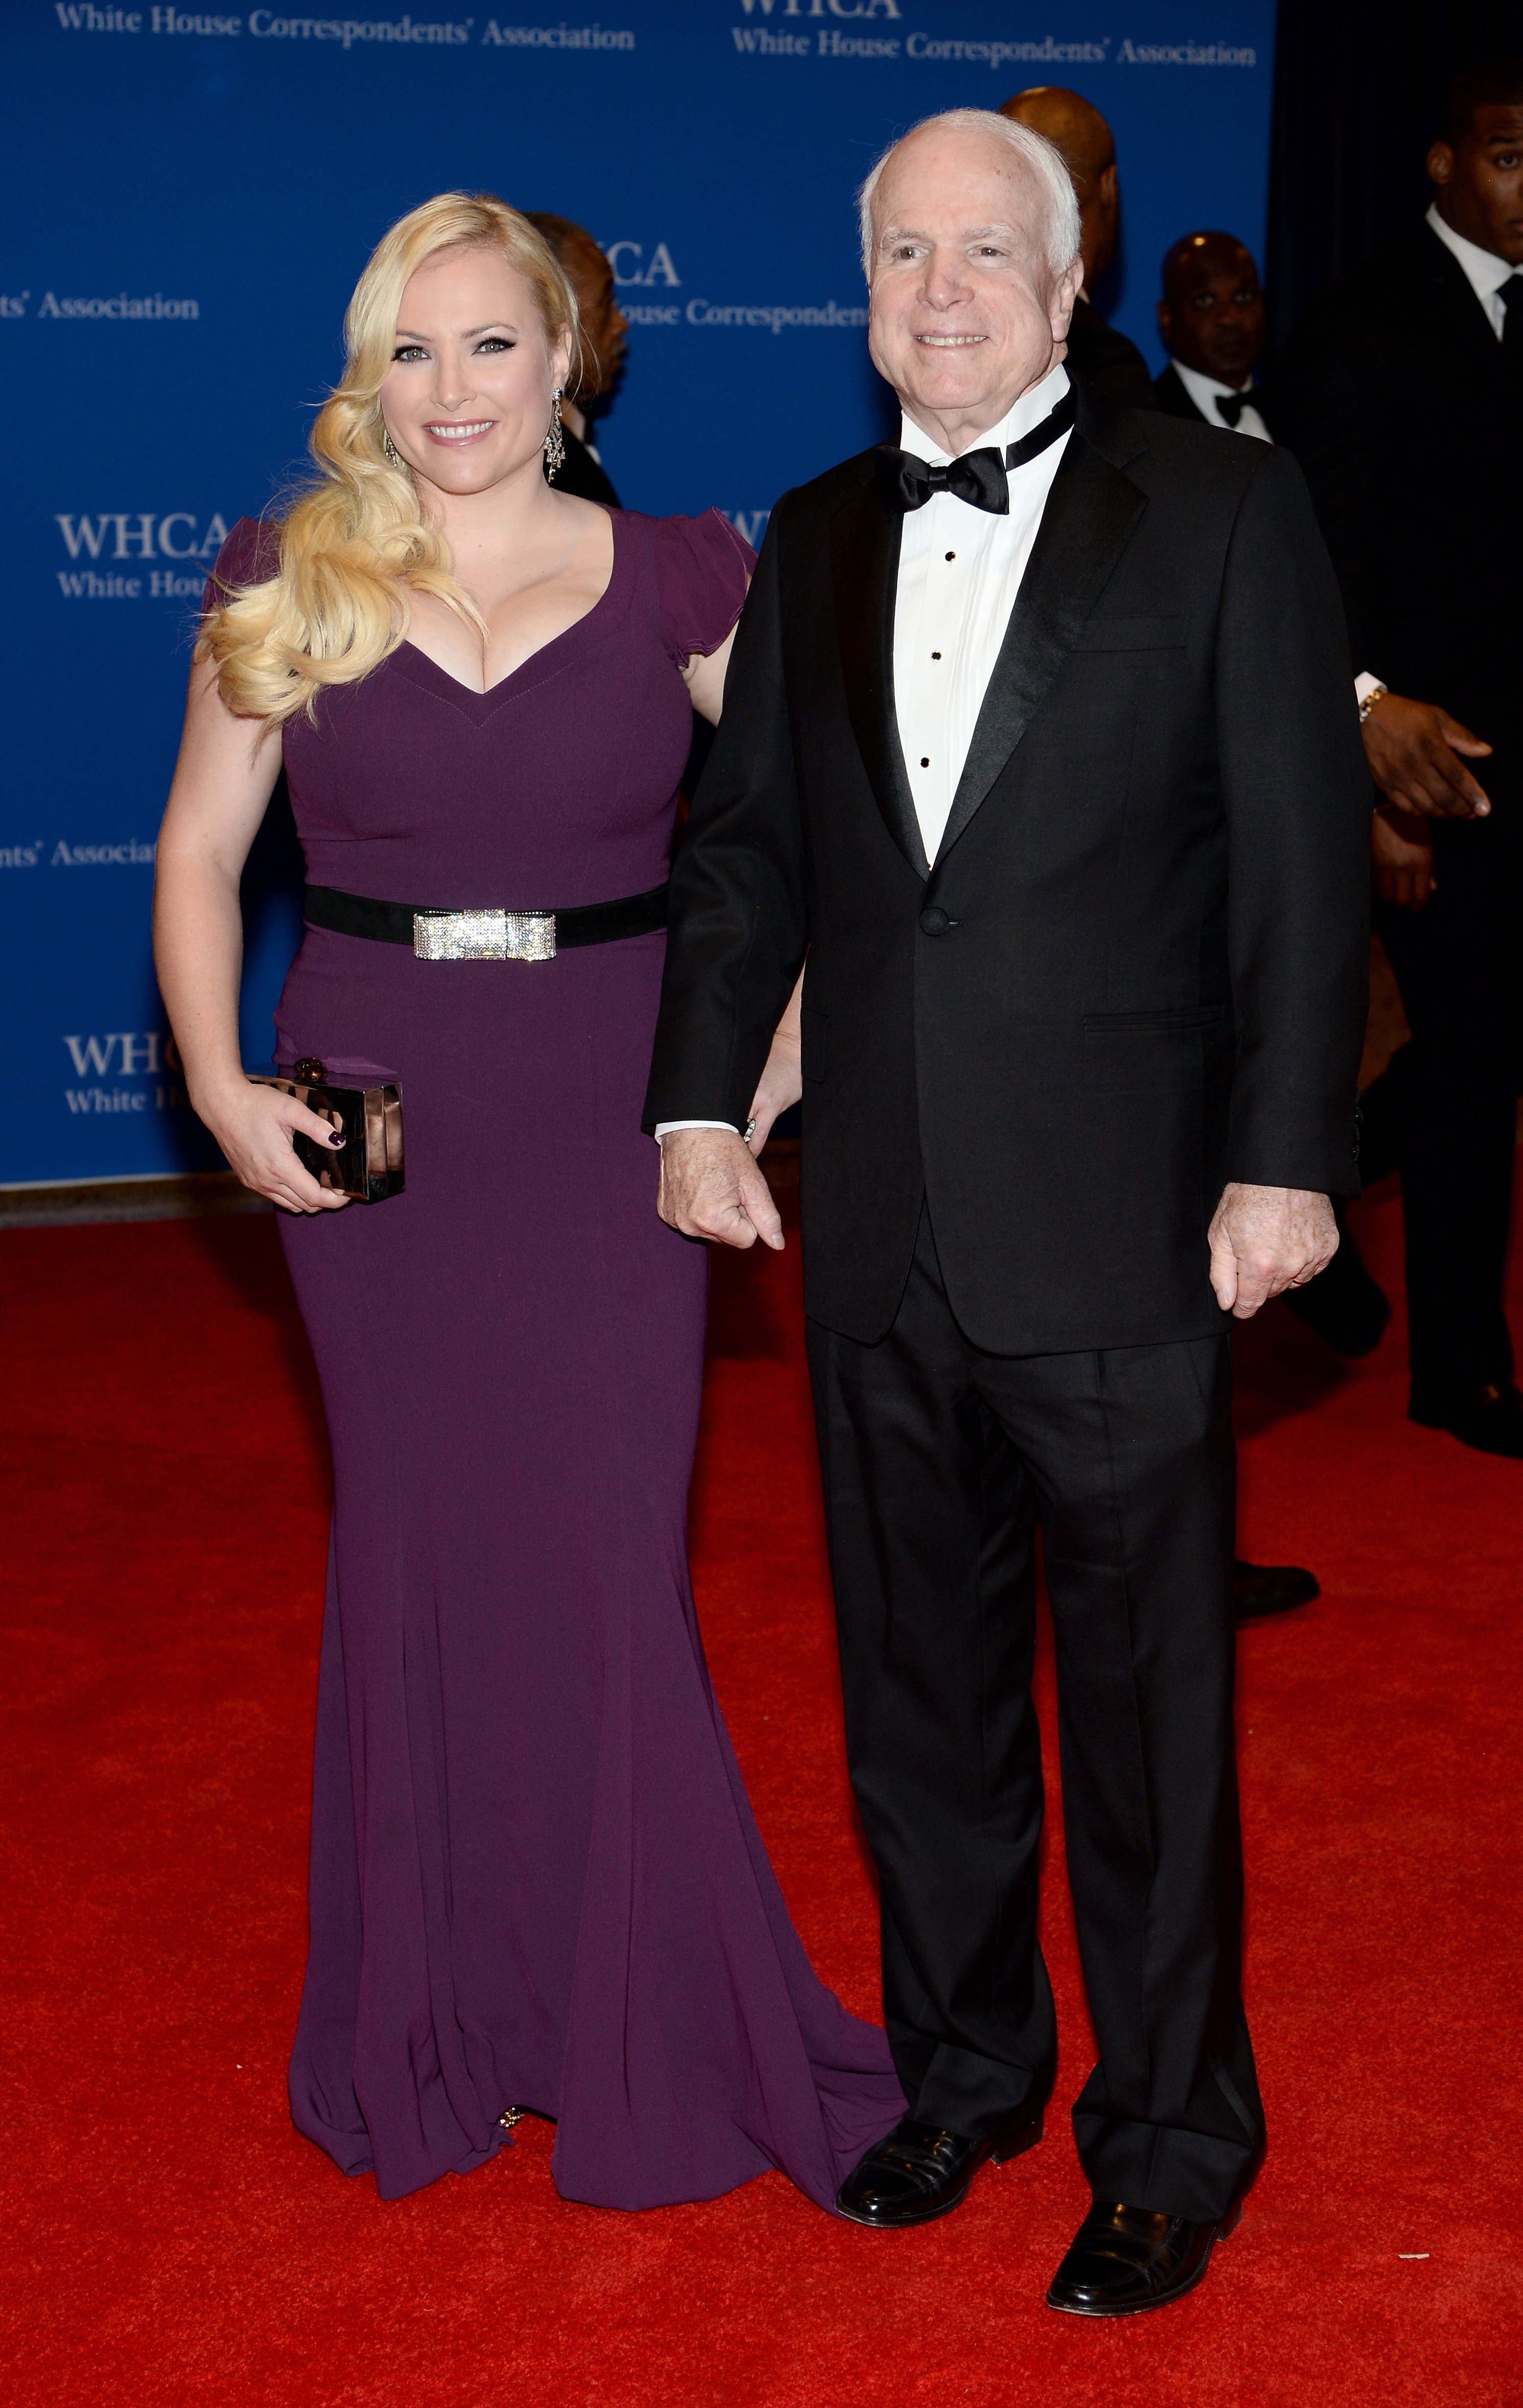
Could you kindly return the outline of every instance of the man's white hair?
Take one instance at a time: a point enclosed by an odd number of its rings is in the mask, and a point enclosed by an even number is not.
[[[861,187],[859,196],[863,272],[871,283],[875,243],[874,203],[883,174],[904,141],[932,128],[978,128],[1006,144],[1030,168],[1046,203],[1044,236],[1046,263],[1053,276],[1060,275],[1077,255],[1080,245],[1079,210],[1070,175],[1060,151],[1050,141],[1031,128],[990,110],[964,108],[940,113],[921,121],[882,152]]]

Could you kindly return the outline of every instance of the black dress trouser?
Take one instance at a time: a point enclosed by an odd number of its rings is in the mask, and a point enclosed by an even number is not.
[[[1434,832],[1436,890],[1421,912],[1377,907],[1376,923],[1393,968],[1413,1037],[1363,1098],[1370,1137],[1366,1176],[1376,1177],[1396,1159],[1402,1172],[1413,1398],[1442,1407],[1464,1401],[1487,1383],[1506,1384],[1515,1367],[1503,1297],[1519,1092],[1523,1075],[1523,797],[1515,770],[1482,760],[1472,765],[1492,796],[1494,817],[1484,823],[1439,823]]]
[[[1097,2196],[1203,2220],[1217,2219],[1244,2186],[1262,2144],[1262,2115],[1240,1990],[1241,1866],[1232,1714],[1234,1474],[1228,1333],[1172,1344],[1030,1357],[993,1356],[961,1335],[942,1284],[929,1215],[923,1211],[914,1261],[892,1330],[870,1346],[810,1322],[809,1346],[837,1610],[850,1776],[880,1878],[885,2021],[912,2114],[974,2138],[1051,2086],[1057,2050],[1053,2001],[1035,1927],[1043,1768],[1030,1689],[1034,1631],[1034,1526],[1041,1522],[1055,1630],[1066,1846],[1086,1985],[1101,2057],[1073,2111],[1079,2157]]]

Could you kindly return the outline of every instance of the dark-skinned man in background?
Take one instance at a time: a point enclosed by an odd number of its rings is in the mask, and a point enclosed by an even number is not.
[[[1365,752],[1379,799],[1373,841],[1378,924],[1400,987],[1413,1039],[1366,1094],[1365,1178],[1401,1165],[1411,1330],[1411,1418],[1488,1452],[1523,1459],[1523,1414],[1503,1298],[1519,1073],[1523,922],[1523,59],[1473,66],[1455,79],[1427,165],[1436,196],[1424,222],[1314,302],[1294,333],[1274,391],[1274,430],[1303,466],[1342,586],[1360,691]]]
[[[1273,439],[1253,379],[1266,337],[1265,308],[1257,267],[1246,247],[1231,233],[1202,231],[1181,237],[1164,256],[1158,323],[1170,363],[1153,384],[1157,404],[1164,411],[1267,441]]]
[[[562,405],[565,456],[553,480],[557,489],[616,509],[619,500],[590,437],[593,405],[609,394],[621,368],[626,350],[627,322],[619,308],[611,264],[589,232],[576,222],[551,212],[529,212],[529,221],[548,242],[571,284],[577,305],[582,351],[574,387]]]
[[[1115,259],[1119,232],[1119,195],[1114,136],[1106,121],[1089,100],[1066,87],[1033,87],[1005,101],[999,113],[1041,134],[1059,150],[1068,170],[1079,206],[1084,281],[1070,324],[1066,360],[1068,367],[1112,399],[1137,408],[1153,407],[1152,382],[1144,355],[1125,335],[1108,325],[1089,298]]]

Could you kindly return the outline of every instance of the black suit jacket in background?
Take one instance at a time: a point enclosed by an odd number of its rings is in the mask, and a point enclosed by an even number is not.
[[[1072,373],[1112,400],[1130,407],[1146,409],[1154,406],[1153,384],[1144,355],[1129,337],[1107,322],[1086,298],[1080,296],[1075,302],[1069,331],[1066,363]]]
[[[1343,591],[1355,666],[1376,674],[1394,690],[1441,704],[1489,738],[1500,736],[1499,715],[1519,726],[1519,644],[1523,637],[1523,373],[1511,367],[1459,264],[1425,223],[1317,299],[1299,322],[1274,382],[1274,432],[1302,463]]]
[[[934,866],[925,864],[895,724],[891,630],[902,521],[884,511],[868,452],[785,496],[775,510],[729,670],[724,716],[674,876],[665,982],[646,1120],[744,1120],[775,1027],[804,956],[803,1196],[807,1312],[829,1326],[872,1343],[893,1321],[926,1195],[947,1293],[964,1332],[983,1348],[1012,1354],[1150,1343],[1205,1334],[1221,1326],[1207,1277],[1206,1226],[1227,1178],[1337,1192],[1354,1188],[1354,1099],[1366,1004],[1368,792],[1337,591],[1296,464],[1282,452],[1117,407],[1079,385],[1077,423],[1059,469]]]

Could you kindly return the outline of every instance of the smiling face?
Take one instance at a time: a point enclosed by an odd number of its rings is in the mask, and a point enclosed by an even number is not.
[[[1055,278],[1046,260],[1046,195],[1028,165],[999,137],[975,127],[932,128],[908,137],[890,156],[874,196],[869,346],[874,362],[916,423],[954,455],[993,425],[1060,357],[1078,279],[1078,260]]]
[[[1263,349],[1266,330],[1264,304],[1254,262],[1244,246],[1229,235],[1203,233],[1188,236],[1172,251],[1165,263],[1164,297],[1157,308],[1160,330],[1171,356],[1214,380],[1240,388],[1247,384]]]
[[[460,249],[436,254],[410,278],[402,294],[391,366],[380,387],[380,407],[394,447],[420,476],[449,494],[478,494],[537,461],[549,423],[555,388],[566,384],[569,351],[564,337],[551,343],[533,287],[499,251]]]
[[[1486,251],[1513,264],[1523,264],[1523,107],[1514,103],[1481,103],[1474,108],[1470,128],[1458,143],[1438,142],[1429,150],[1428,173],[1437,187],[1439,212],[1455,231]]]

